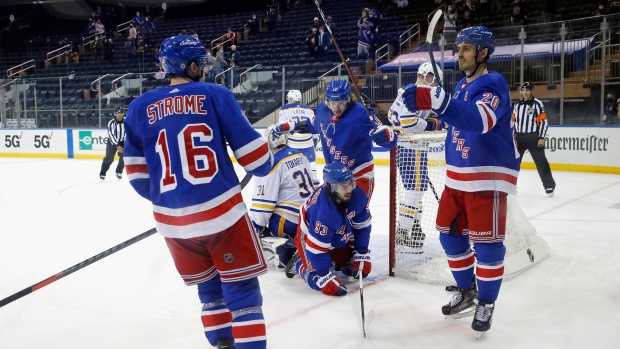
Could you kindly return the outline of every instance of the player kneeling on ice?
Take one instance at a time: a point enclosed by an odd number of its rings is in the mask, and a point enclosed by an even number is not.
[[[495,38],[490,29],[482,26],[461,29],[456,40],[459,68],[466,76],[458,82],[453,97],[440,87],[408,85],[402,96],[408,111],[433,110],[441,120],[449,124],[445,146],[447,169],[445,187],[439,204],[436,226],[440,233],[440,242],[447,256],[448,263],[458,287],[452,300],[441,309],[444,315],[454,315],[476,305],[472,327],[475,331],[484,332],[490,329],[495,302],[498,297],[504,272],[504,260],[506,249],[504,245],[507,211],[507,194],[516,194],[516,186],[519,169],[519,154],[515,140],[511,112],[509,87],[500,73],[487,71],[487,63],[495,48]],[[472,282],[475,273],[476,282]]]
[[[310,287],[330,296],[341,296],[347,294],[346,286],[335,276],[333,268],[353,277],[367,277],[371,270],[371,260],[368,248],[371,229],[371,216],[367,206],[368,198],[364,191],[355,185],[353,174],[347,166],[339,162],[333,162],[324,167],[323,174],[325,184],[319,187],[300,209],[299,225],[295,241],[298,253],[287,265],[286,272],[288,277],[292,277],[296,274],[302,277]]]
[[[299,149],[294,149],[287,145],[288,133],[278,133],[273,130],[275,126],[271,126],[264,132],[274,156],[274,167],[267,176],[255,178],[255,188],[252,198],[252,205],[250,211],[251,219],[261,239],[261,243],[268,263],[273,262],[277,268],[284,268],[295,252],[296,248],[293,239],[297,232],[299,213],[299,208],[320,184],[313,170],[309,161]]]

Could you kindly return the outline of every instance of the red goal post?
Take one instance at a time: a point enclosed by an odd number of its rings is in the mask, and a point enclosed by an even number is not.
[[[389,275],[427,283],[453,285],[453,279],[447,264],[447,260],[439,241],[439,233],[435,227],[439,199],[444,188],[446,168],[445,159],[445,146],[446,131],[407,133],[399,135],[397,146],[390,151],[390,202]],[[549,248],[545,241],[536,234],[536,230],[527,218],[515,198],[509,194],[505,245],[507,250],[504,263],[505,271],[504,279],[508,280],[535,265],[549,256]],[[420,234],[424,234],[424,240],[420,239]]]

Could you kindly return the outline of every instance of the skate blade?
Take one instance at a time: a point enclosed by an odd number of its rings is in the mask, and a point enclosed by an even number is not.
[[[459,313],[450,315],[444,315],[446,320],[447,319],[455,320],[471,316],[473,316],[475,312],[475,307],[471,307],[473,308],[469,308]]]
[[[482,339],[486,332],[487,331],[483,331],[481,332],[476,332],[475,338],[477,339],[475,340]]]

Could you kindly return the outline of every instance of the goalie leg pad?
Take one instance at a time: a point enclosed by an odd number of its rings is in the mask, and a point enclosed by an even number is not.
[[[495,242],[493,243],[475,243],[474,247],[476,251],[477,262],[476,271],[476,275],[479,291],[479,299],[485,302],[493,303],[497,299],[503,278],[504,272],[504,257],[507,250],[502,242]]]
[[[215,278],[197,285],[199,297],[202,303],[201,319],[203,326],[205,335],[210,344],[214,346],[220,341],[233,338],[232,329],[232,316],[226,305],[226,302],[223,297],[220,278]]]

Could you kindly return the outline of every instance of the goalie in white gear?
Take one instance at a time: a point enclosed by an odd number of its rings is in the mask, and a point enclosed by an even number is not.
[[[416,248],[422,248],[425,237],[420,224],[422,212],[422,199],[429,185],[428,172],[428,161],[429,143],[420,143],[400,142],[398,146],[398,156],[399,172],[404,188],[404,198],[401,202],[399,209],[398,227],[396,239],[396,244]],[[411,132],[436,131],[444,128],[444,124],[431,114],[431,110],[410,112],[403,103],[402,94],[405,88],[401,88],[389,111],[388,116],[390,121],[397,132]],[[438,86],[431,62],[425,62],[418,67],[416,85]],[[443,73],[440,67],[436,66],[440,81],[443,80]]]
[[[290,90],[287,95],[287,103],[281,107],[279,114],[278,124],[291,123],[299,124],[301,122],[311,125],[315,117],[314,113],[310,106],[301,103],[302,99],[301,91],[297,90]],[[294,132],[289,134],[288,141],[288,147],[300,150],[306,157],[309,161],[314,172],[316,173],[316,160],[315,147],[318,142],[318,134]]]
[[[298,150],[287,146],[288,133],[276,133],[273,124],[264,132],[274,156],[274,165],[270,173],[263,177],[254,177],[255,185],[250,212],[251,219],[256,229],[259,233],[267,261],[272,261],[279,268],[283,268],[290,259],[296,250],[293,240],[297,231],[299,212],[299,208],[320,184],[318,179],[306,157]]]

